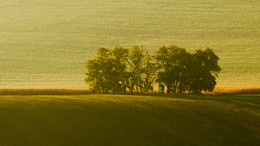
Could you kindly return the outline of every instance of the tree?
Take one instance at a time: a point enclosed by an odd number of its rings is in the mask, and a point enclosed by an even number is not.
[[[145,92],[149,92],[149,90],[153,90],[153,85],[157,77],[157,73],[158,67],[154,60],[154,57],[152,56],[147,52],[145,56],[143,61],[144,63],[144,69],[143,74],[144,72],[143,87]]]
[[[89,88],[94,91],[101,91],[104,93],[111,91],[114,93],[117,92],[126,92],[128,76],[127,69],[127,65],[126,65],[128,57],[129,50],[121,47],[119,46],[115,46],[112,50],[110,49],[104,48],[102,47],[98,49],[97,56],[96,58],[93,58],[87,61],[87,63],[86,67],[88,72],[87,71],[85,81],[89,86]]]
[[[161,46],[157,52],[156,50],[155,56],[151,56],[148,52],[144,55],[144,49],[135,45],[129,53],[129,49],[120,46],[116,46],[112,49],[102,48],[104,47],[99,48],[97,52],[97,57],[88,60],[86,65],[87,71],[85,81],[91,90],[105,93],[112,92],[114,93],[119,92],[126,92],[127,88],[132,92],[136,89],[136,92],[147,92],[153,89],[153,85],[155,81],[164,84],[167,88],[167,93],[182,93],[186,92],[201,93],[201,91],[213,91],[216,84],[216,79],[221,69],[218,64],[219,58],[212,49],[206,48],[205,50],[199,49],[193,54],[187,52],[186,49],[173,45],[169,47]]]
[[[191,69],[191,54],[185,51],[187,50],[181,48],[179,49],[175,49],[175,52],[173,58],[175,58],[175,63],[176,61],[175,68],[175,79],[173,87],[173,92],[176,93],[182,93],[186,91],[188,89],[189,85],[189,81]]]
[[[111,50],[102,47],[98,49],[98,54],[96,58],[93,58],[87,61],[86,67],[88,72],[86,74],[85,82],[88,84],[90,89],[94,91],[103,91],[101,92],[106,93],[111,89],[113,81],[113,75],[112,77],[113,67],[113,63],[111,57]]]
[[[111,76],[113,76],[113,82],[112,80],[113,86],[113,93],[118,92],[126,92],[128,76],[127,69],[127,64],[126,64],[128,59],[129,53],[129,49],[124,48],[120,46],[115,46],[112,51],[113,70]]]
[[[163,47],[160,47],[158,51],[156,51],[155,58],[157,62],[158,66],[160,70],[158,74],[158,77],[157,82],[161,82],[165,84],[167,88],[167,93],[170,93],[170,90],[171,80],[169,80],[170,76],[170,69],[172,65],[170,62],[169,55],[169,48],[164,47],[166,46],[161,46]]]
[[[160,68],[160,72],[158,73],[158,77],[157,81],[165,84],[167,88],[167,93],[170,93],[172,90],[175,94],[179,88],[180,89],[179,91],[183,92],[183,89],[180,87],[183,87],[185,82],[183,82],[183,78],[185,69],[187,65],[185,63],[187,55],[187,53],[185,49],[177,47],[178,46],[173,45],[169,47],[162,46],[164,47],[159,48],[159,49],[156,53],[155,58],[157,61],[157,63]]]
[[[100,89],[102,88],[100,83],[97,83],[97,81],[99,69],[95,68],[98,66],[98,63],[96,58],[92,58],[88,60],[86,66],[86,67],[88,71],[88,73],[86,73],[86,78],[84,79],[86,84],[89,86],[90,90],[94,91],[96,89]]]
[[[212,49],[208,48],[204,50],[199,49],[193,54],[186,52],[186,50],[173,45],[174,46],[167,47],[163,46],[157,51],[155,57],[160,68],[157,81],[163,83],[167,86],[167,93],[173,92],[174,93],[182,93],[186,91],[191,92],[199,93],[202,91],[213,91],[216,84],[216,78],[221,70],[218,64],[219,58],[213,51]]]
[[[128,60],[129,68],[129,75],[130,87],[129,85],[130,92],[133,92],[135,86],[136,92],[137,92],[142,82],[142,77],[144,62],[143,64],[144,56],[143,49],[138,46],[134,46],[129,56],[129,62]]]
[[[185,76],[187,64],[186,65],[187,58],[187,54],[186,49],[180,48],[176,46],[172,46],[171,48],[170,46],[169,53],[170,59],[172,66],[170,70],[171,76],[170,76],[173,83],[172,86],[173,93],[177,93],[177,92],[181,93],[183,92],[186,85],[185,84],[184,80],[185,80],[184,76]]]
[[[213,91],[214,88],[216,84],[216,77],[218,77],[218,74],[221,70],[220,66],[218,65],[219,57],[215,54],[213,50],[209,48],[207,48],[204,50],[198,49],[193,55],[193,59],[192,72],[190,86],[190,91],[197,93],[201,93],[201,91]]]

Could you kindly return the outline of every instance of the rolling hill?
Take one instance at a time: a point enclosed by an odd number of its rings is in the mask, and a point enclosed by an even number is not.
[[[212,96],[184,95],[177,95],[173,96],[165,95],[110,95],[90,94],[88,95],[4,95],[0,97],[0,145],[86,145],[237,145],[253,145],[259,145],[260,141],[260,94],[242,95]]]

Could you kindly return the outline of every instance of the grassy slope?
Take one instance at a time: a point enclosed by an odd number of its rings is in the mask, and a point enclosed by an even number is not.
[[[115,95],[88,95],[54,96],[49,95],[28,96],[8,95],[0,97],[0,145],[18,145],[22,144],[27,145],[83,145],[88,144],[98,145],[102,144],[135,145],[152,145],[156,144],[165,145],[179,144],[220,145],[255,145],[260,144],[260,95],[222,96],[197,96],[191,95],[161,96]]]
[[[128,47],[135,45],[142,45],[153,51],[162,45],[166,45],[175,44],[187,48],[191,50],[199,48],[212,47],[221,58],[221,65],[223,69],[219,79],[219,84],[259,84],[259,62],[260,30],[259,0],[227,0],[223,1],[215,0],[208,0],[204,1],[196,0],[150,0],[146,1],[136,0],[99,0],[97,1],[83,0],[9,0],[0,2],[0,86],[17,86],[21,85],[38,86],[44,85],[49,86],[80,86],[85,85],[83,81],[85,70],[85,63],[88,58],[95,56],[96,52],[96,48],[100,46],[111,47],[118,44]]]

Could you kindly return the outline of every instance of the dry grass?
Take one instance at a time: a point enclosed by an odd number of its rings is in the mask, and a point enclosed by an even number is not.
[[[252,85],[217,85],[212,93],[205,93],[208,94],[253,94],[260,93],[260,84],[256,84]]]
[[[91,93],[88,89],[87,87],[1,87],[0,85],[0,95],[64,95],[83,94],[89,94]],[[259,94],[260,92],[260,84],[255,84],[253,85],[218,85],[216,86],[214,91],[212,92],[205,92],[202,94],[213,94],[217,95],[222,94]],[[150,93],[157,93],[158,91],[156,87],[154,91]]]
[[[0,87],[0,95],[65,95],[82,94],[88,94],[90,93],[86,87],[72,87],[74,88],[66,87],[68,88],[60,87]]]

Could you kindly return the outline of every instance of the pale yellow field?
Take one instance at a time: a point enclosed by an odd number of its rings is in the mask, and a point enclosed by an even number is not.
[[[80,87],[85,85],[84,81],[86,70],[85,66],[88,59],[96,56],[96,49],[101,46],[111,48],[117,44],[126,47],[131,47],[135,45],[145,46],[151,53],[157,50],[160,46],[164,45],[168,46],[173,44],[187,49],[192,52],[196,49],[211,47],[220,58],[220,65],[222,69],[217,80],[217,84],[260,84],[259,68],[260,64],[259,59],[260,41],[260,0],[165,0],[57,0],[0,0],[0,86],[45,86]]]
[[[89,88],[82,86],[84,87],[47,87],[33,86],[29,87],[9,86],[0,86],[0,95],[3,94],[39,94],[37,95],[46,94],[87,94],[92,93],[87,89]],[[247,84],[249,85],[216,85],[216,86],[213,92],[205,92],[202,94],[231,94],[250,93],[260,93],[260,84],[251,84],[253,85]],[[159,91],[158,90],[157,87],[155,87],[153,92],[155,93]]]
[[[253,85],[247,84],[249,85],[217,85],[215,88],[213,93],[217,94],[220,93],[254,93],[258,92],[259,94],[260,90],[260,84],[251,84]]]

